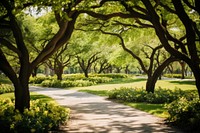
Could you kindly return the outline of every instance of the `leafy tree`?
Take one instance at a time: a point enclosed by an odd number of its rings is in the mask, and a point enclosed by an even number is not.
[[[46,62],[46,63],[52,71],[54,71],[57,76],[57,80],[62,80],[62,75],[65,67],[66,67],[70,64],[70,60],[72,55],[70,55],[67,49],[67,46],[69,45],[66,45],[62,47],[51,56]]]
[[[1,64],[0,66],[0,70],[4,72],[12,82],[15,88],[15,108],[22,112],[23,112],[24,108],[30,108],[30,95],[28,85],[29,78],[34,68],[40,63],[44,61],[48,58],[68,41],[73,31],[74,26],[76,19],[80,13],[73,9],[82,1],[56,1],[52,3],[51,1],[20,1],[16,0],[16,1],[5,0],[0,2],[0,10],[1,8],[0,21],[1,29],[6,27],[6,30],[11,31],[14,42],[12,42],[10,38],[5,36],[5,35],[0,37],[0,42],[1,46],[7,47],[9,49],[18,56],[20,68],[19,69],[19,74],[17,75],[6,56],[3,50],[0,48],[0,60]],[[17,17],[18,13],[24,12],[22,10],[29,7],[34,5],[38,7],[51,6],[54,13],[54,17],[59,28],[56,33],[50,40],[50,41],[46,43],[43,50],[37,54],[34,59],[30,60],[30,55],[27,44],[25,41],[25,36],[23,33],[18,20],[21,19]]]
[[[124,7],[121,11],[104,15],[98,12],[95,13],[87,11],[91,16],[96,17],[101,14],[101,19],[106,19],[111,16],[112,17],[116,15],[123,18],[131,18],[134,20],[132,25],[136,26],[136,27],[140,26],[151,27],[153,28],[156,34],[166,51],[170,53],[173,56],[187,63],[191,69],[194,74],[196,81],[196,86],[200,97],[200,71],[199,60],[200,60],[199,56],[198,47],[200,35],[199,26],[200,3],[198,0],[193,1],[187,0],[164,0],[156,1],[146,0],[130,1],[112,0],[119,3]],[[110,0],[102,0],[98,7],[103,7],[110,3]],[[177,33],[176,31],[180,31]]]
[[[145,56],[142,56],[138,54],[137,55],[135,51],[130,48],[127,47],[123,38],[122,33],[116,33],[106,32],[101,30],[102,33],[112,35],[117,37],[120,39],[120,43],[123,49],[127,52],[134,58],[138,61],[142,69],[147,75],[148,76],[146,86],[146,91],[150,92],[154,92],[156,82],[158,78],[166,67],[172,62],[176,61],[178,59],[171,56],[163,60],[164,59],[157,59],[161,57],[160,56],[159,51],[164,47],[161,45],[155,46],[155,47],[145,44],[145,46],[140,49],[144,55]],[[146,55],[146,59],[150,60],[148,61],[150,62],[146,64],[146,60],[143,60],[143,59]],[[137,43],[137,41],[133,41],[135,42],[131,42],[131,43]],[[135,45],[133,44],[132,44],[134,49],[135,47]],[[155,38],[153,42],[154,44],[155,42]],[[151,42],[151,40],[147,40],[150,42]],[[146,47],[148,48],[150,49],[146,49]],[[146,37],[148,38],[147,35]],[[157,61],[156,63],[154,62]],[[130,34],[129,32],[128,34]],[[144,41],[143,43],[145,43]],[[141,43],[140,45],[142,45]],[[161,61],[162,60],[164,61]]]
[[[94,34],[95,33],[86,33],[82,31],[75,31],[70,41],[71,45],[70,45],[73,52],[73,54],[77,60],[77,61],[80,66],[80,67],[84,73],[85,77],[89,77],[88,76],[89,71],[94,63],[102,57],[102,51],[104,51],[102,45],[99,40],[100,37],[99,36]]]

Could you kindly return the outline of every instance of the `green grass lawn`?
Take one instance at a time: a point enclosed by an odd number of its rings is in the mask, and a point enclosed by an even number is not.
[[[37,99],[41,100],[45,102],[55,102],[54,99],[53,99],[50,97],[43,95],[33,92],[30,93],[31,100],[36,100]],[[4,93],[6,94],[1,94],[0,96],[0,100],[8,98],[14,98],[14,93]]]
[[[3,76],[0,75],[0,83],[5,84],[11,84],[11,82],[7,77]]]
[[[156,116],[163,118],[167,118],[169,115],[166,109],[165,110],[165,105],[163,104],[154,104],[142,103],[138,103],[124,102],[123,104],[127,105],[134,108],[141,110]]]

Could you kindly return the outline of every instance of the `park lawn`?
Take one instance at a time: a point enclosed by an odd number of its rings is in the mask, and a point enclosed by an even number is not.
[[[154,115],[158,117],[165,118],[167,118],[169,115],[166,109],[165,108],[165,104],[157,104],[141,103],[135,103],[127,102],[123,102],[123,104],[124,104],[137,109],[140,110],[144,111],[150,114]]]
[[[52,98],[45,95],[43,95],[33,92],[30,93],[31,100],[36,100],[37,99],[41,100],[45,102],[52,102],[57,103],[53,100],[55,99],[52,99]],[[0,100],[1,100],[8,98],[12,98],[10,99],[14,98],[14,93],[4,93],[6,94],[1,94],[0,96]]]
[[[5,84],[11,84],[12,82],[6,77],[0,75],[0,83]]]
[[[82,87],[77,87],[67,88],[67,89],[84,90],[98,91],[107,90],[107,91],[110,90],[117,88],[116,89],[123,87],[134,88],[145,88],[146,83],[146,79],[142,78],[138,78],[137,77],[130,79],[131,78],[123,79],[118,79],[105,84],[101,84],[92,86]],[[158,80],[156,84],[156,88],[160,87],[163,88],[168,89],[172,89],[179,88],[183,90],[197,90],[195,84],[194,80]]]

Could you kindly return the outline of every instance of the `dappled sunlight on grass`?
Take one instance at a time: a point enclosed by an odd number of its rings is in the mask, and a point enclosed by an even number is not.
[[[164,118],[167,118],[168,116],[167,110],[164,108],[164,104],[154,104],[142,103],[138,103],[124,102],[124,104],[140,110],[144,111],[156,116]]]
[[[41,100],[45,102],[50,102],[55,101],[53,99],[47,96],[35,93],[36,92],[31,92],[30,94],[31,100],[37,100],[37,99]],[[14,93],[4,93],[6,94],[1,94],[0,96],[0,100],[3,99],[10,98],[14,98]]]
[[[117,84],[121,83],[119,84],[132,83],[145,81],[147,80],[143,78],[124,78],[120,79],[122,78],[116,78],[118,79],[114,79],[110,82],[107,84]]]
[[[195,85],[194,82],[195,81],[188,81],[176,80],[178,81],[172,80],[158,80],[157,84],[156,82],[156,87],[159,87],[168,89],[172,89],[179,88],[183,90],[197,90]]]
[[[105,90],[80,90],[80,92],[85,92],[90,93],[95,95],[104,96],[108,96],[107,92],[109,91]]]
[[[0,100],[3,99],[10,98],[14,98],[14,93],[4,93],[6,94],[1,94],[0,96]]]
[[[183,81],[181,80],[177,81],[170,81],[170,83],[178,84],[183,85],[195,85],[195,81],[193,80],[185,81],[184,79]]]
[[[0,83],[3,84],[11,84],[12,82],[6,77],[0,76]]]

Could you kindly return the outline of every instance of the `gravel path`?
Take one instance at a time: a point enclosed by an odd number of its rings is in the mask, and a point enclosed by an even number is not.
[[[71,117],[67,127],[63,128],[63,132],[74,133],[84,133],[88,132],[97,133],[101,132],[110,133],[125,133],[123,132],[130,133],[180,133],[180,131],[171,128],[164,125],[163,119],[150,115],[146,113],[121,104],[117,103],[107,100],[103,97],[81,92],[77,92],[76,90],[67,90],[56,88],[49,88],[31,87],[31,91],[34,91],[41,94],[47,95],[55,99],[60,105],[65,106],[71,108]]]

